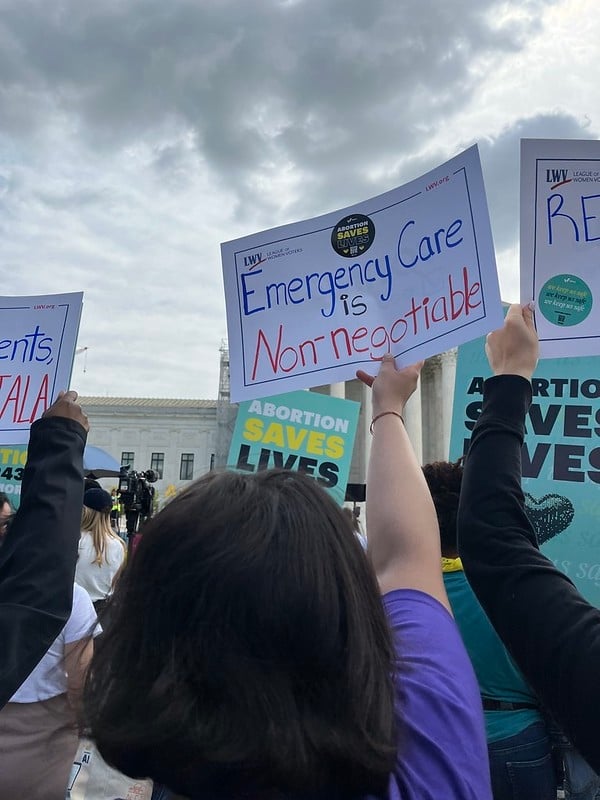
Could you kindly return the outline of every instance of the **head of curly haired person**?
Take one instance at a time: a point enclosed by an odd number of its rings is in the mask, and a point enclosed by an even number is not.
[[[447,558],[454,558],[458,556],[457,533],[457,515],[463,471],[462,460],[458,462],[439,461],[425,465],[422,469],[433,500],[439,525],[442,555]]]
[[[92,735],[105,759],[127,774],[149,776],[184,795],[224,797],[311,793],[335,798],[385,793],[397,748],[393,722],[392,647],[376,579],[346,516],[315,480],[287,471],[273,470],[249,475],[231,472],[208,474],[178,496],[146,524],[136,555],[115,592],[112,618],[89,671],[86,692],[87,715]]]
[[[1,545],[7,532],[14,512],[10,501],[8,497],[4,492],[0,492],[0,543]]]

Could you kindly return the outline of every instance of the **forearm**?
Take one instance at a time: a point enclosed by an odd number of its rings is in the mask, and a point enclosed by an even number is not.
[[[525,675],[544,703],[550,709],[597,767],[600,762],[590,750],[595,747],[595,710],[600,700],[597,677],[600,666],[600,613],[583,600],[567,577],[558,571],[539,551],[531,525],[525,513],[521,484],[521,450],[524,434],[524,420],[531,398],[530,385],[522,378],[505,374],[486,381],[482,414],[476,424],[465,465],[458,520],[459,548],[467,576],[489,618]]]
[[[3,644],[0,665],[0,707],[37,662],[63,626],[71,611],[73,579],[77,554],[83,491],[83,451],[86,435],[83,427],[73,420],[54,417],[35,422],[32,428],[22,489],[21,504],[0,553],[0,640]]]
[[[379,418],[375,425],[370,457],[367,486],[368,549],[383,592],[403,586],[423,589],[447,603],[440,570],[440,545],[437,519],[430,493],[402,421],[393,414]]]
[[[20,506],[0,554],[0,602],[5,601],[34,605],[44,596],[54,608],[56,589],[48,580],[31,584],[23,580],[24,574],[29,573],[39,578],[51,568],[54,578],[70,578],[71,584],[77,553],[83,493],[83,452],[86,435],[82,427],[74,421],[60,418],[41,419],[33,425],[28,450],[28,458],[24,473]]]
[[[531,398],[530,384],[522,378],[504,375],[493,378],[485,382],[482,413],[475,426],[465,464],[458,516],[459,550],[470,581],[494,623],[497,615],[499,627],[511,609],[518,613],[513,584],[522,580],[519,564],[528,571],[532,565],[544,569],[549,563],[538,549],[534,532],[525,512],[521,481],[521,449],[525,432],[524,422]],[[507,630],[507,636],[517,635],[517,630]]]

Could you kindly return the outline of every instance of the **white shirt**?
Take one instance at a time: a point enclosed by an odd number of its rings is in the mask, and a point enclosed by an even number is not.
[[[104,599],[112,593],[112,583],[115,575],[123,563],[125,556],[125,548],[120,539],[107,537],[105,546],[104,563],[100,565],[93,563],[96,557],[92,536],[89,532],[82,532],[79,544],[79,553],[74,580],[88,592],[93,602]]]
[[[75,642],[100,632],[98,627],[96,614],[90,598],[86,591],[79,586],[74,584],[73,603],[70,617],[59,635],[52,644],[42,659],[12,697],[10,702],[19,703],[30,703],[42,701],[67,692],[67,676],[65,670],[65,645]]]

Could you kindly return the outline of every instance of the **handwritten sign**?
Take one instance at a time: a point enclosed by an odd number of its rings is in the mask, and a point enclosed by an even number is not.
[[[592,355],[600,355],[600,275],[598,268],[600,257],[600,142],[571,140],[521,140],[521,297],[523,302],[536,301],[536,325],[540,341],[541,358]]]
[[[340,505],[344,502],[360,408],[359,403],[313,392],[299,391],[240,403],[229,455],[230,469],[253,472],[276,467],[298,471],[313,477],[329,492]]]
[[[82,293],[29,297],[0,297],[0,440],[10,445],[28,442],[30,424],[40,416],[53,401],[59,390],[68,388],[82,306]]]
[[[600,414],[600,357],[546,359],[539,362],[532,384],[533,400],[526,422],[526,434],[522,454],[523,486],[528,514],[536,531],[542,552],[570,577],[587,600],[600,608],[600,499],[598,489],[600,482],[600,445],[598,441],[598,421]],[[484,351],[484,339],[460,346],[458,353],[450,451],[450,457],[455,460],[466,451],[473,427],[481,411],[483,382],[491,374]]]
[[[232,401],[353,378],[357,367],[369,369],[389,351],[395,355],[399,364],[408,364],[484,334],[502,324],[502,314],[486,200],[477,148],[473,148],[411,183],[353,207],[223,244],[222,253],[229,339]]]

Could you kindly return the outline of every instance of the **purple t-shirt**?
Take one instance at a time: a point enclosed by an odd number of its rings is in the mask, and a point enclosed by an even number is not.
[[[483,713],[477,681],[454,619],[436,599],[418,590],[402,589],[385,594],[383,602],[392,630],[397,661],[395,709],[399,733],[398,760],[390,781],[389,800],[492,800]]]

